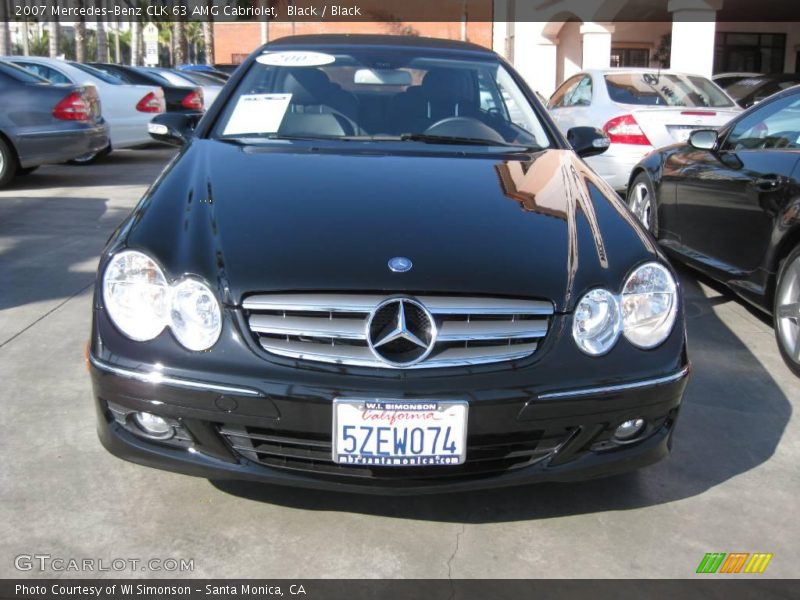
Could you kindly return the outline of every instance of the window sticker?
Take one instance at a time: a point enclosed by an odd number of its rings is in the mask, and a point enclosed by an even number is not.
[[[255,60],[260,63],[271,66],[296,67],[313,67],[325,65],[335,62],[335,57],[331,55],[323,53],[307,51],[283,51],[279,52],[271,52],[260,55]]]
[[[288,93],[275,93],[271,94],[247,94],[240,97],[222,135],[273,133],[277,132],[289,105],[292,95]]]

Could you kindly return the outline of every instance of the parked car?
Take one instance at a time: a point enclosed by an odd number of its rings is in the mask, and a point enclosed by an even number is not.
[[[703,77],[653,69],[608,69],[584,71],[570,78],[561,85],[551,97],[548,106],[553,117],[563,131],[576,126],[601,126],[612,142],[608,152],[586,161],[617,190],[624,191],[632,168],[637,162],[655,148],[686,140],[690,133],[698,128],[721,127],[742,110],[715,84]]]
[[[712,81],[725,90],[732,85],[746,78],[757,77],[761,75],[760,73],[752,72],[724,72],[712,76]]]
[[[596,128],[572,128],[568,143],[518,74],[494,53],[478,45],[416,37],[330,35],[283,38],[253,52],[203,119],[179,114],[158,115],[150,126],[155,138],[185,146],[109,242],[99,264],[89,356],[101,441],[112,453],[135,462],[204,477],[246,479],[305,487],[380,493],[445,491],[601,476],[650,464],[667,455],[689,369],[679,285],[666,258],[614,191],[578,157],[603,152],[608,139]],[[492,107],[481,102],[481,87],[492,94]]]
[[[231,63],[215,63],[214,66],[215,70],[223,72],[229,74],[227,75],[232,75],[240,65]]]
[[[175,85],[160,75],[138,69],[128,65],[121,65],[110,63],[89,63],[90,66],[105,72],[120,79],[125,83],[142,85],[159,86],[164,93],[166,112],[202,112],[204,108],[204,100],[202,87],[195,85]]]
[[[154,74],[167,80],[170,84],[178,86],[201,86],[203,91],[204,103],[206,110],[211,106],[223,87],[223,82],[217,81],[208,82],[207,80],[203,82],[193,77],[191,73],[178,72],[171,69],[156,67],[136,67],[137,70],[146,73]]]
[[[160,87],[124,84],[118,79],[84,64],[56,59],[31,56],[12,56],[4,59],[28,70],[52,82],[79,85],[91,85],[96,88],[103,106],[103,115],[109,126],[110,144],[105,151],[142,146],[151,142],[147,132],[147,126],[151,118],[165,110],[164,94]],[[91,152],[72,162],[87,163],[97,158],[102,152]]]
[[[800,86],[784,91],[753,107],[719,131],[705,130],[694,132],[688,142],[671,146],[653,153],[634,168],[627,201],[632,210],[667,250],[679,259],[724,283],[744,299],[774,316],[777,342],[784,359],[796,375],[800,372],[800,91]]]
[[[800,84],[800,73],[795,74],[786,74],[764,75],[743,79],[730,86],[727,90],[729,94],[742,107],[747,108],[769,97],[774,94],[791,87]]]
[[[0,187],[4,186],[15,176],[27,175],[43,164],[64,162],[87,153],[101,150],[108,145],[108,127],[101,115],[101,109],[96,90],[91,86],[57,85],[9,63],[0,60]]]
[[[207,74],[215,77],[225,82],[230,77],[230,73],[223,70],[218,69],[214,66],[203,64],[184,64],[176,67],[177,70],[186,72]]]

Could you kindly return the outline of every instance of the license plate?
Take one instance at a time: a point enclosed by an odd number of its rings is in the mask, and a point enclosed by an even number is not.
[[[687,142],[692,132],[701,129],[716,129],[715,127],[700,125],[695,125],[691,126],[687,125],[669,125],[667,127],[674,140],[678,142]]]
[[[463,463],[466,457],[466,442],[468,403],[464,401],[450,401],[359,399],[335,399],[333,405],[333,461],[340,464],[384,466],[438,466],[457,465]]]

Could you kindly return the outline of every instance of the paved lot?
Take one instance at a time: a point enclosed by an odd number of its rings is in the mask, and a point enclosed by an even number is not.
[[[0,415],[0,577],[19,577],[12,560],[19,554],[44,553],[63,558],[194,558],[194,577],[226,577],[690,577],[706,551],[771,552],[775,555],[764,576],[795,577],[800,547],[800,522],[795,514],[800,490],[800,426],[795,411],[800,404],[800,386],[779,358],[769,323],[728,295],[683,270],[691,355],[696,370],[688,389],[672,455],[664,462],[635,474],[586,483],[534,486],[504,491],[417,498],[377,498],[245,485],[216,486],[205,480],[152,470],[121,461],[104,452],[96,438],[89,380],[83,365],[83,346],[89,331],[91,286],[98,254],[107,238],[169,158],[170,150],[119,152],[91,167],[45,167],[0,192]]]

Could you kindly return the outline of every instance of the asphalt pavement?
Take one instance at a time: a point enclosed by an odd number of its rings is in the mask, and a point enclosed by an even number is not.
[[[690,352],[694,368],[675,436],[673,453],[659,464],[631,474],[600,480],[441,496],[385,498],[241,484],[221,484],[129,464],[108,454],[97,441],[90,383],[82,352],[89,332],[91,291],[98,256],[106,240],[174,153],[161,148],[114,153],[99,164],[84,167],[46,166],[0,190],[0,529],[0,577],[110,576],[108,572],[18,570],[20,555],[46,554],[53,558],[111,560],[192,560],[194,569],[183,573],[129,566],[111,576],[154,577],[371,578],[692,577],[706,552],[766,552],[775,554],[762,577],[794,577],[800,546],[800,521],[795,514],[800,491],[800,425],[795,411],[800,405],[800,385],[779,357],[769,319],[750,309],[727,292],[682,268]]]

